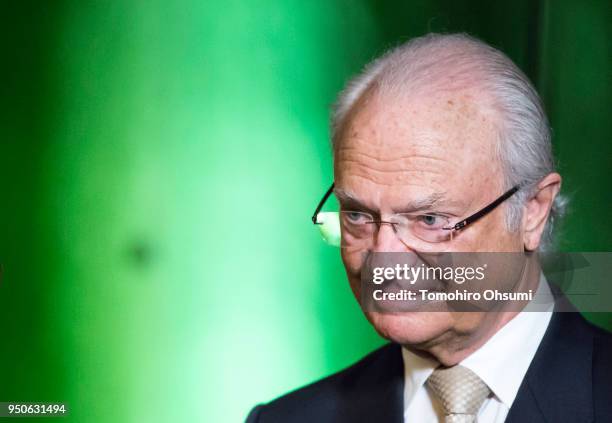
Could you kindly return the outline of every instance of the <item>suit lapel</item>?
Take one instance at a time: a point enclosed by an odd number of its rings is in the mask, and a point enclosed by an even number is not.
[[[554,313],[548,328],[523,381],[505,422],[527,423],[544,422],[554,423],[561,422],[583,423],[593,421],[592,380],[592,364],[593,342],[592,334],[580,314],[575,312]]]

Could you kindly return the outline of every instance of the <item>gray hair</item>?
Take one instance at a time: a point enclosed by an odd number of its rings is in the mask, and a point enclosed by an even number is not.
[[[488,103],[498,114],[498,139],[496,145],[496,152],[503,169],[506,189],[520,184],[522,188],[507,203],[507,226],[509,230],[517,230],[520,223],[524,204],[534,194],[537,184],[548,174],[555,171],[551,142],[551,131],[539,96],[525,74],[503,53],[479,40],[465,34],[428,34],[395,47],[367,65],[362,72],[351,80],[340,94],[332,110],[331,123],[332,144],[335,148],[346,120],[353,107],[367,91],[375,91],[380,94],[405,95],[423,91],[458,90],[465,87],[480,87]],[[541,250],[551,249],[553,240],[553,225],[564,213],[567,203],[564,197],[558,195],[553,204],[540,245]]]

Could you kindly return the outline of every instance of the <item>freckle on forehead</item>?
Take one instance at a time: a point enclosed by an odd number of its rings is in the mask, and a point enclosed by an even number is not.
[[[489,128],[491,123],[487,121],[486,113],[481,113],[480,103],[475,103],[475,96],[463,93],[459,93],[451,97],[446,96],[401,100],[379,98],[371,101],[355,113],[349,124],[352,141],[346,140],[354,147],[358,144],[373,147],[393,146],[394,154],[400,153],[395,149],[405,147],[410,149],[417,145],[429,144],[430,148],[440,148],[465,149],[468,145],[479,151],[489,150],[485,140],[491,138]],[[356,142],[358,137],[361,142]]]

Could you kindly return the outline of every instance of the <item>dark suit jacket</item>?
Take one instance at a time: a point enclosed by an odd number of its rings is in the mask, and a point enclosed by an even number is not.
[[[529,368],[505,422],[520,423],[548,422],[555,423],[612,422],[612,335],[588,323],[579,313],[569,312],[565,313],[554,313],[543,339]],[[396,344],[388,344],[370,354],[354,365],[333,375],[281,397],[267,404],[254,407],[247,419],[248,423],[277,423],[376,422],[403,423],[403,384],[404,372],[400,346]]]

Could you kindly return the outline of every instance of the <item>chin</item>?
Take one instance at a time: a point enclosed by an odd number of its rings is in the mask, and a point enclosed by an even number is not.
[[[423,346],[435,340],[452,328],[452,318],[449,312],[414,312],[392,313],[366,312],[366,317],[374,327],[379,334],[386,339],[407,346]]]

